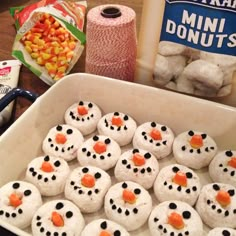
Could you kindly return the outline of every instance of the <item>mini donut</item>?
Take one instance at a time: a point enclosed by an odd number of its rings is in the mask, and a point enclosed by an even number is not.
[[[34,236],[45,236],[49,235],[53,236],[57,235],[64,236],[79,236],[85,224],[84,219],[79,209],[71,202],[67,200],[62,200],[52,200],[45,203],[36,211],[32,220],[31,229],[32,227],[32,232]]]
[[[121,154],[121,150],[119,145],[111,138],[107,136],[99,135],[94,135],[94,136],[85,141],[79,149],[78,148],[77,157],[78,161],[82,167],[83,166],[90,165],[98,167],[104,170],[107,170],[115,166],[116,163]]]
[[[137,229],[143,225],[147,220],[150,213],[152,209],[152,199],[150,195],[147,190],[146,190],[140,185],[134,182],[130,181],[126,181],[124,182],[120,182],[112,186],[108,191],[105,197],[104,205],[105,213],[108,219],[112,220],[125,227],[127,231],[132,231]]]
[[[134,133],[137,127],[135,120],[130,116],[126,114],[119,112],[112,112],[114,113],[109,113],[103,116],[99,121],[97,127],[98,133],[101,135],[109,136],[110,137],[117,142],[120,146],[124,146],[130,143],[131,143]]]
[[[148,225],[151,235],[152,236],[159,236],[163,235],[176,236],[182,236],[187,235],[194,236],[198,236],[202,235],[203,231],[203,224],[201,219],[197,212],[188,204],[184,202],[178,201],[166,201],[159,204],[153,209],[151,213],[148,221]]]
[[[81,236],[100,236],[104,235],[110,236],[114,235],[115,236],[130,236],[130,235],[126,230],[125,228],[115,222],[105,219],[96,219],[98,220],[93,220],[93,221],[86,225],[81,234]]]
[[[68,108],[65,113],[64,117],[66,124],[70,125],[78,129],[83,135],[87,135],[95,131],[97,126],[98,121],[101,119],[102,114],[100,109],[95,103],[88,101],[80,101],[77,103],[75,103]]]
[[[22,181],[11,181],[4,185],[0,189],[0,219],[7,222],[12,225],[17,227],[21,229],[24,229],[30,225],[32,219],[34,214],[38,208],[42,205],[42,200],[41,195],[39,191],[33,184]]]
[[[217,227],[225,227],[236,228],[236,188],[232,185],[220,183],[211,183],[203,186],[196,204],[196,209],[201,217],[204,223],[212,228]]]
[[[66,161],[60,158],[46,155],[47,156],[41,156],[34,159],[29,163],[27,167],[25,179],[29,182],[35,185],[43,196],[54,196],[63,192],[64,190],[65,183],[66,179],[70,172],[70,169]]]
[[[208,232],[207,236],[236,236],[236,232],[235,230],[231,228],[221,227],[217,227],[213,229]]]
[[[160,54],[164,56],[168,56],[179,55],[184,53],[187,47],[184,45],[168,41],[160,41],[158,46],[158,50]]]
[[[102,207],[104,198],[107,191],[111,185],[111,178],[106,172],[99,168],[91,166],[87,166],[83,167],[79,167],[73,170],[66,182],[65,189],[65,197],[73,202],[80,208],[81,212],[86,213],[90,213],[98,211]]]
[[[211,161],[215,155],[217,151],[217,146],[215,142],[210,136],[205,133],[197,131],[190,130],[182,133],[177,136],[174,141],[173,146],[173,152],[175,160],[180,164],[195,169],[199,169],[208,166]]]
[[[135,182],[141,185],[146,189],[148,189],[152,187],[157,175],[159,171],[159,166],[158,161],[157,161],[155,156],[149,152],[142,149],[132,149],[124,152],[120,157],[115,167],[114,172],[115,176],[118,181],[125,181],[127,180]]]
[[[154,183],[153,189],[156,197],[161,202],[168,200],[180,200],[185,202],[192,206],[194,205],[197,199],[200,192],[201,188],[200,180],[196,173],[189,168],[182,165],[174,164],[162,168],[159,173]]]
[[[225,183],[233,185],[235,188],[236,186],[236,150],[232,151],[233,150],[225,150],[220,152],[214,157],[209,166],[209,174],[212,180],[215,182]]]
[[[84,140],[83,136],[80,131],[73,127],[69,125],[63,124],[55,126],[54,127],[50,129],[43,142],[42,148],[45,154],[48,155],[52,156],[59,157],[67,161],[70,161],[76,158],[77,154],[77,150],[82,144]]]
[[[172,130],[168,127],[165,125],[159,124],[155,122],[148,122],[141,124],[136,130],[133,139],[133,144],[134,148],[138,148],[146,150],[152,153],[157,159],[161,159],[169,155],[172,151],[172,146],[174,139],[174,134]]]

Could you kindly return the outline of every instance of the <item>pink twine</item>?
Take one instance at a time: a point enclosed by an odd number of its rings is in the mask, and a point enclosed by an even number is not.
[[[131,8],[121,5],[101,5],[90,10],[87,16],[87,28],[86,33],[87,37],[86,52],[86,59],[85,72],[100,75],[123,80],[132,81],[134,80],[134,76],[136,60],[137,50],[136,23],[136,14]],[[113,18],[105,18],[101,13],[107,8],[117,9],[121,14],[120,16]]]

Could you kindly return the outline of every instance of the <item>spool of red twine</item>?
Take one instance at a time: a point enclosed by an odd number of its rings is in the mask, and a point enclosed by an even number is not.
[[[128,81],[134,81],[134,75],[136,62],[137,48],[136,23],[136,14],[131,8],[121,5],[101,5],[92,9],[88,12],[86,33],[87,37],[86,50],[86,57],[85,72],[95,74]]]

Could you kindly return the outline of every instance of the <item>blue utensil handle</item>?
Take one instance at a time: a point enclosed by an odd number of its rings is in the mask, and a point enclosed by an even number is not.
[[[33,102],[37,99],[38,95],[32,92],[18,88],[14,88],[3,97],[0,100],[0,112],[9,104],[18,97],[22,97],[27,99],[32,102]]]

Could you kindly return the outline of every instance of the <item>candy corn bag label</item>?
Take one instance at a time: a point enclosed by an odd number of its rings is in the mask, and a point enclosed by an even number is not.
[[[76,8],[72,8],[69,2],[57,1],[54,0],[54,5],[52,4],[34,9],[35,5],[30,8],[30,13],[25,15],[26,20],[22,25],[22,18],[18,17],[20,24],[13,47],[12,55],[19,60],[42,80],[50,85],[61,79],[64,75],[68,74],[80,57],[83,51],[85,42],[85,35],[83,32],[84,18],[86,6],[84,5],[76,5]]]

